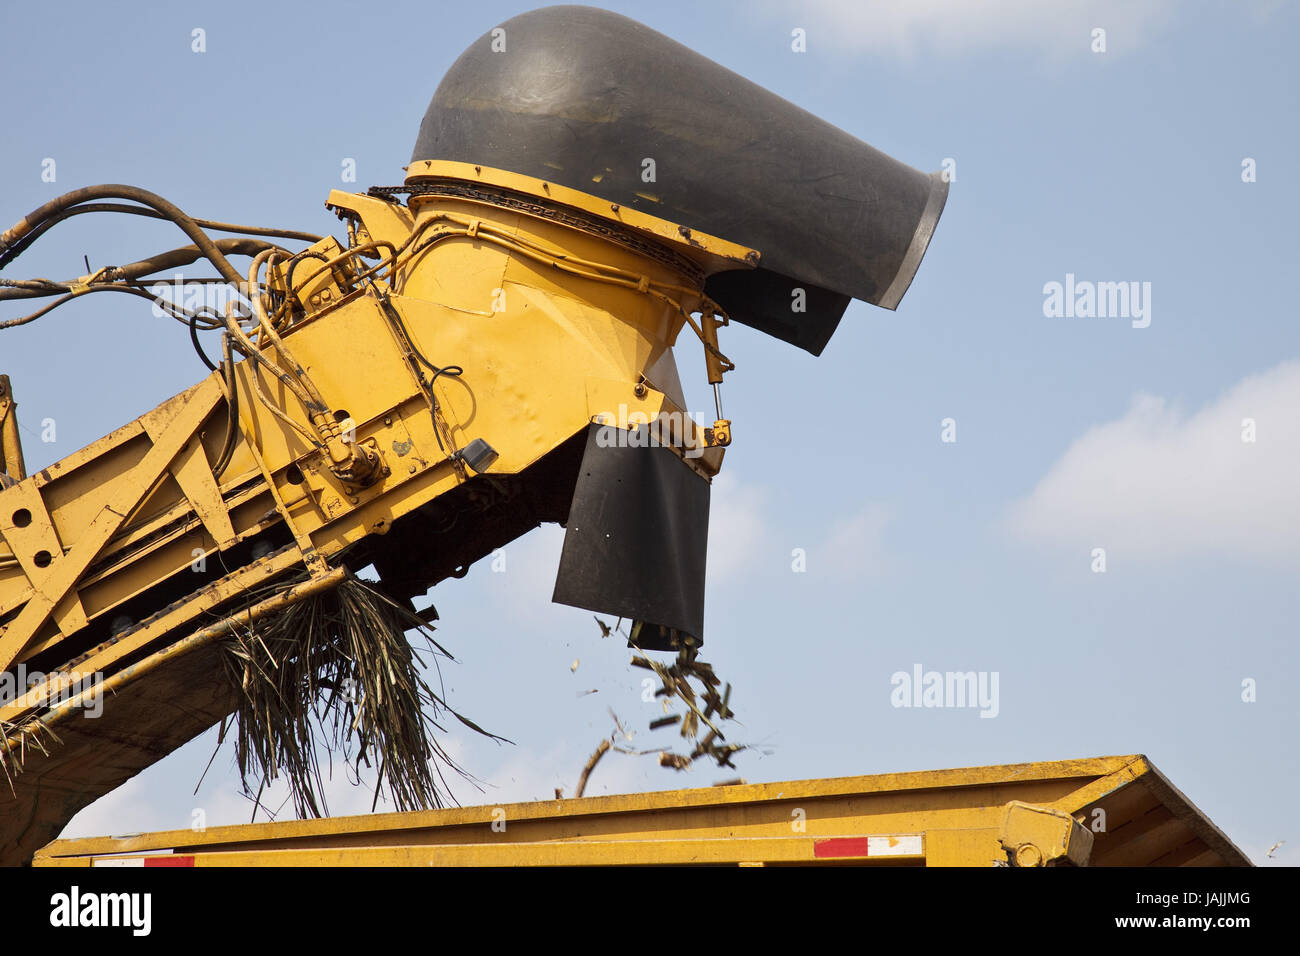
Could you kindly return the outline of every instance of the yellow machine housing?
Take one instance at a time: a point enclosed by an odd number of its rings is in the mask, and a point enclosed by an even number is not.
[[[378,866],[753,865],[812,864],[946,867],[1143,866],[1177,867],[1250,866],[1249,859],[1142,755],[747,785],[306,821],[292,821],[57,841],[37,852],[37,866]]]
[[[699,288],[719,269],[751,268],[757,252],[555,185],[502,171],[453,163],[426,163],[410,170],[409,184],[455,184],[464,195],[420,195],[407,205],[368,196],[331,193],[328,204],[351,225],[350,251],[330,237],[266,277],[265,288],[293,299],[297,316],[280,334],[281,349],[264,336],[259,348],[268,361],[236,363],[239,440],[219,483],[210,470],[224,440],[227,403],[218,373],[86,448],[25,478],[15,473],[0,498],[0,669],[29,676],[30,689],[0,706],[8,755],[24,757],[13,794],[0,791],[0,812],[25,825],[8,833],[5,857],[30,854],[79,809],[218,721],[232,708],[211,658],[225,630],[209,623],[238,609],[246,620],[285,605],[283,594],[264,607],[249,599],[256,589],[294,574],[307,577],[301,588],[324,586],[340,561],[355,569],[374,563],[394,595],[406,600],[543,521],[565,521],[590,430],[637,432],[646,422],[672,421],[657,449],[704,486],[720,466],[725,438],[690,421],[670,350],[694,311],[707,307]],[[100,675],[113,695],[98,721],[77,720],[85,676]],[[305,372],[329,407],[305,406],[269,366],[288,376]],[[478,475],[463,456],[475,438],[483,438],[497,457]],[[464,373],[428,376],[417,355],[458,365]],[[322,419],[337,426],[329,442],[312,440]],[[43,754],[34,744],[42,730],[61,741]],[[685,636],[664,631],[665,647]]]

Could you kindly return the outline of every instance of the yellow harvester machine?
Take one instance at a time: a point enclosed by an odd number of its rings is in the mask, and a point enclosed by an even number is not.
[[[46,203],[0,236],[0,269],[61,221],[89,211],[143,215],[175,223],[189,245],[66,281],[5,280],[0,299],[39,307],[25,322],[74,297],[112,291],[141,295],[174,268],[200,261],[245,302],[216,314],[163,306],[197,331],[220,330],[224,347],[204,380],[73,455],[27,475],[8,379],[0,381],[0,668],[15,691],[0,698],[5,781],[0,781],[0,863],[29,861],[79,810],[231,714],[238,704],[223,663],[228,641],[373,566],[383,595],[416,614],[412,599],[544,521],[567,527],[554,600],[629,619],[639,648],[664,651],[701,645],[709,487],[733,434],[718,387],[729,368],[718,330],[738,322],[820,354],[851,298],[894,309],[911,281],[941,213],[948,187],[942,176],[919,173],[636,22],[589,7],[554,7],[514,18],[467,49],[431,101],[403,185],[327,197],[341,224],[338,238],[202,221],[136,186],[90,186]],[[211,830],[206,837],[54,844],[40,862],[92,862],[100,855],[181,847],[196,859],[250,863],[248,841],[288,862],[360,860],[370,862],[758,861],[891,858],[904,862],[1087,862],[1093,841],[1085,813],[1125,785],[1124,813],[1157,828],[1170,862],[1244,862],[1239,853],[1141,761],[965,771],[965,779],[860,778],[509,808],[511,841],[488,841],[486,808],[296,824],[257,833]],[[717,400],[716,421],[690,420],[672,351],[680,345],[702,348]],[[791,807],[807,811],[807,831],[790,831]],[[1115,843],[1116,859],[1155,859]],[[575,838],[600,852],[564,849]]]

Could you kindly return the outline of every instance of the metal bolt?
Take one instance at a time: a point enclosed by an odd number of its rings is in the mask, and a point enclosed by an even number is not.
[[[1016,849],[1015,854],[1017,865],[1021,867],[1036,867],[1041,865],[1043,857],[1041,851],[1037,847],[1032,844],[1023,844]]]
[[[639,398],[644,398],[647,393],[647,389],[644,383],[638,383],[634,388],[634,394]]]

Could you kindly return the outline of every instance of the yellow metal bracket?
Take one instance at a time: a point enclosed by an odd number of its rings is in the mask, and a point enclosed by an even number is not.
[[[0,375],[0,490],[26,477],[25,466],[16,413],[17,404],[14,400],[10,378],[6,375]]]
[[[196,435],[185,447],[171,467],[172,474],[205,528],[220,549],[226,549],[236,542],[236,533],[201,440]]]
[[[0,705],[0,721],[15,722],[23,715],[55,699],[75,675],[111,672],[119,662],[187,626],[234,598],[248,593],[288,570],[307,563],[300,549],[290,546],[245,565],[140,623],[138,627],[114,637],[88,651],[77,660],[74,668],[59,674],[48,674],[44,683],[35,686],[24,695]],[[309,580],[321,580],[343,570],[326,568]]]
[[[0,535],[10,547],[33,588],[33,596],[43,596],[55,608],[54,617],[61,633],[69,635],[87,625],[87,617],[76,593],[66,594],[51,587],[51,571],[57,560],[63,557],[64,549],[39,489],[33,480],[25,480],[6,492],[0,502]]]
[[[154,443],[144,457],[111,488],[108,498],[90,524],[79,536],[67,554],[51,554],[52,559],[24,608],[0,635],[0,669],[5,669],[18,657],[49,619],[65,596],[75,593],[76,584],[106,544],[154,489],[223,395],[215,375],[194,389],[186,401],[165,408],[175,416],[167,420],[156,415],[145,417],[144,426]]]
[[[710,310],[701,315],[701,337],[704,345],[706,365],[709,383],[713,386],[717,418],[712,429],[707,432],[709,445],[725,447],[731,443],[731,421],[723,417],[720,388],[725,372],[734,369],[734,365],[718,348],[718,328],[727,323],[726,318],[720,318]]]
[[[669,245],[698,263],[707,275],[740,268],[757,268],[761,259],[758,251],[628,207],[558,184],[490,167],[459,162],[439,161],[417,161],[407,166],[407,184],[441,180],[456,180],[501,188],[558,203],[624,226]],[[338,200],[338,206],[351,205],[355,200],[350,196],[346,201]],[[330,201],[335,204],[335,194],[331,194]]]
[[[75,696],[60,700],[35,723],[43,728],[49,728],[83,708],[85,695],[113,693],[165,663],[206,644],[233,635],[240,627],[247,628],[261,618],[279,611],[312,595],[335,587],[347,576],[343,567],[327,570],[184,638],[117,672],[103,682]],[[24,697],[7,706],[3,712],[9,717],[43,704],[68,686],[68,675],[51,675],[46,686],[35,688]],[[32,728],[26,726],[19,734],[9,738],[0,745],[12,750]],[[295,550],[285,551],[288,560],[280,563],[291,565],[300,557]],[[83,672],[97,671],[96,661],[83,665]],[[134,650],[147,642],[142,634],[133,644]],[[124,649],[117,649],[116,658],[125,657]],[[229,583],[218,590],[223,594],[230,590]]]
[[[1006,852],[1011,865],[1019,867],[1032,867],[1062,865],[1086,866],[1091,854],[1094,834],[1063,810],[1012,800],[1006,804],[999,835],[999,843]]]
[[[360,194],[348,193],[338,190],[331,190],[326,202],[326,207],[340,214],[351,213],[358,217],[371,240],[399,241],[410,232],[414,225],[414,217],[408,208],[400,204]]]

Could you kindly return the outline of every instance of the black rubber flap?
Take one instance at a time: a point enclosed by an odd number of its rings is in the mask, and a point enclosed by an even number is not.
[[[621,15],[584,6],[555,6],[516,16],[481,37],[455,62],[439,86],[423,120],[412,160],[460,161],[498,168],[565,185],[759,250],[761,269],[710,281],[706,289],[736,320],[818,354],[833,332],[850,296],[893,310],[910,283],[944,206],[948,187],[939,174],[927,175],[898,161],[665,36]],[[654,182],[645,181],[646,160],[654,161]]]
[[[609,426],[590,426],[585,451],[570,510],[553,601],[643,623],[639,645],[648,649],[671,649],[673,630],[702,642],[710,483],[691,469],[670,448],[650,446],[646,428],[632,434]]]

